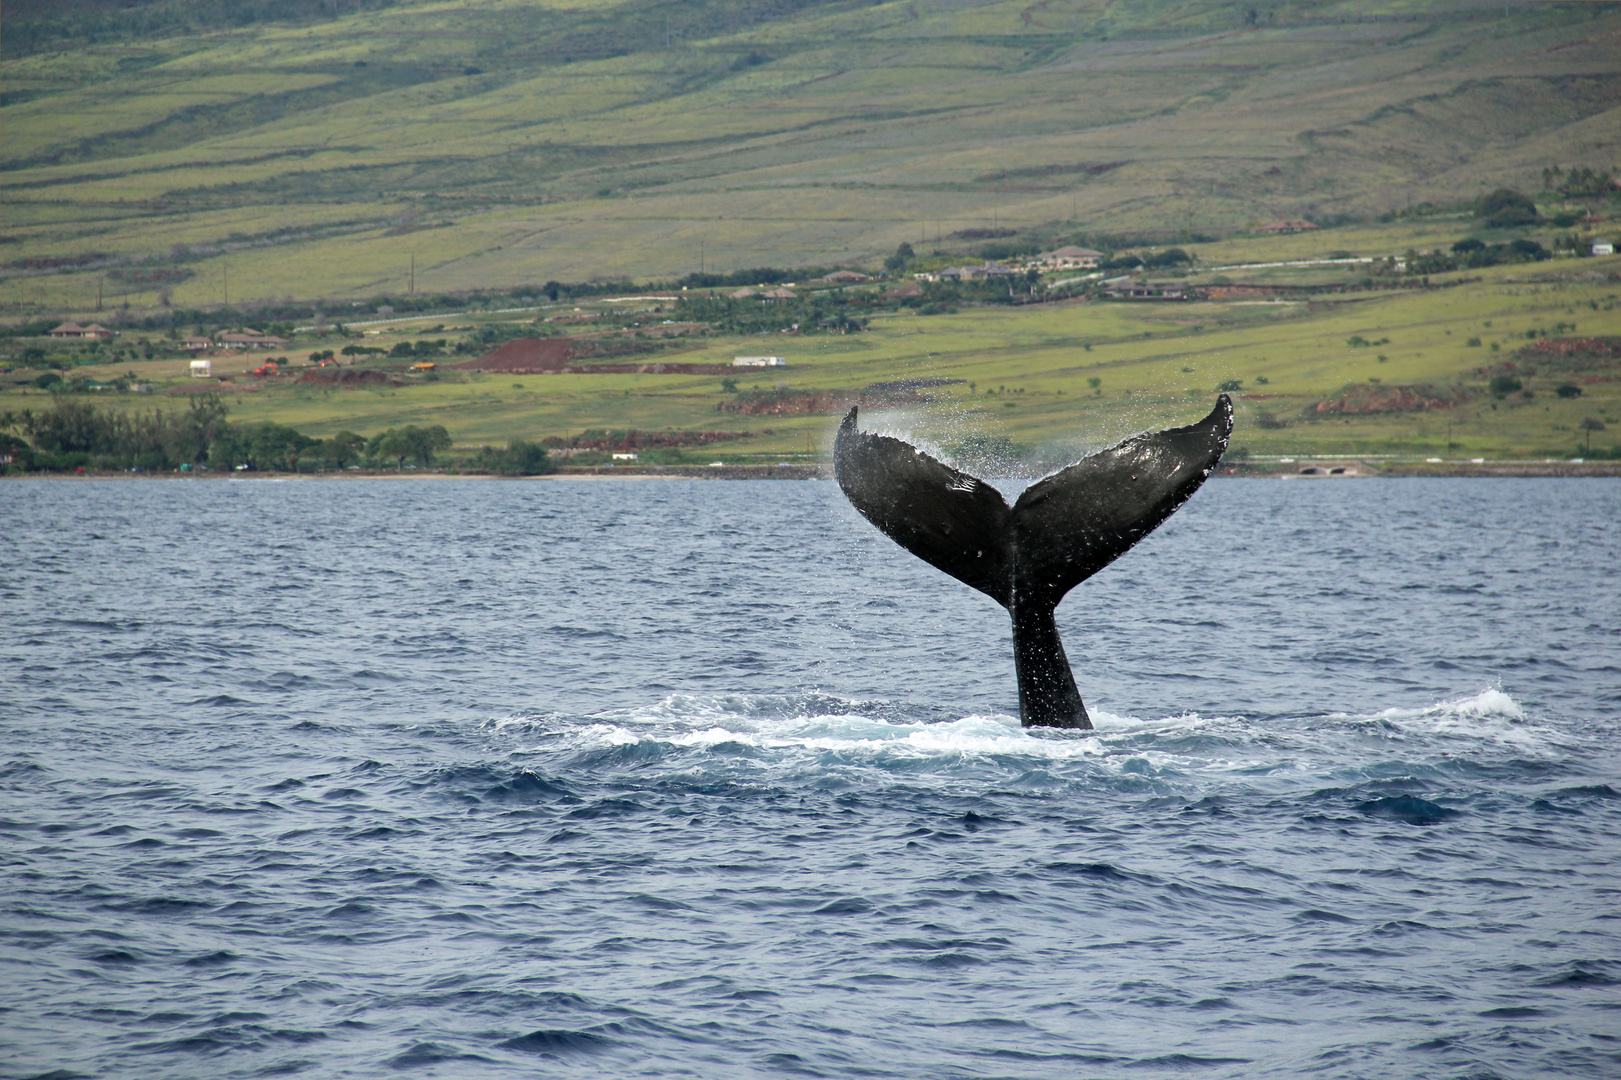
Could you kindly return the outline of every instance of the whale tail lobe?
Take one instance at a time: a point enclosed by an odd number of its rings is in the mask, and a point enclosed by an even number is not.
[[[834,446],[835,477],[854,507],[881,531],[926,562],[991,597],[1010,612],[1023,725],[1091,728],[1061,642],[1053,612],[1068,591],[1112,562],[1177,510],[1205,480],[1226,448],[1233,424],[1232,401],[1223,394],[1210,414],[1194,425],[1132,437],[1028,486],[1011,508],[995,488],[934,458],[902,440],[858,431],[855,407],[843,419]]]

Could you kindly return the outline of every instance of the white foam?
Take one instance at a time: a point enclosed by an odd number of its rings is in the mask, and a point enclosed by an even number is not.
[[[1374,714],[1375,718],[1398,721],[1422,718],[1445,719],[1477,719],[1500,718],[1515,721],[1524,720],[1524,709],[1499,687],[1489,687],[1473,695],[1446,700],[1416,709],[1412,708],[1393,707]]]
[[[899,766],[916,776],[953,773],[961,766],[1021,771],[1065,762],[1108,773],[1147,773],[1163,780],[1227,777],[1246,786],[1276,782],[1290,788],[1306,777],[1316,782],[1350,767],[1393,764],[1391,754],[1417,767],[1428,761],[1504,753],[1541,758],[1561,751],[1560,733],[1527,721],[1521,705],[1496,685],[1473,694],[1420,706],[1378,712],[1257,721],[1243,716],[1189,712],[1148,718],[1094,709],[1094,732],[1023,729],[1015,716],[976,713],[940,723],[887,718],[888,704],[848,701],[829,695],[672,695],[649,705],[582,718],[523,714],[488,720],[483,727],[531,745],[507,747],[516,754],[589,752],[634,745],[697,753],[745,746],[764,768],[817,769],[841,764],[887,769]]]
[[[558,737],[564,747],[586,750],[643,743],[689,748],[741,745],[772,753],[815,753],[862,759],[893,758],[954,760],[1002,756],[1060,760],[1104,756],[1111,751],[1105,740],[1042,730],[1037,733],[1021,728],[1016,717],[974,714],[944,723],[894,721],[858,712],[783,711],[784,699],[746,696],[709,697],[673,695],[649,707],[599,716],[572,726],[554,717],[513,716],[493,718],[484,724],[487,730],[514,735],[539,731]],[[520,753],[559,749],[557,742],[526,748]]]
[[[1560,753],[1563,739],[1556,729],[1529,721],[1522,706],[1498,686],[1490,686],[1474,694],[1444,700],[1418,709],[1390,708],[1374,714],[1372,718],[1390,726],[1396,737],[1409,739],[1440,738],[1452,743],[1462,742],[1511,748],[1516,752],[1533,756],[1550,756]]]
[[[1495,687],[1486,689],[1471,697],[1459,699],[1433,706],[1431,711],[1450,711],[1461,717],[1476,717],[1499,716],[1514,720],[1524,720],[1524,711],[1509,695]]]

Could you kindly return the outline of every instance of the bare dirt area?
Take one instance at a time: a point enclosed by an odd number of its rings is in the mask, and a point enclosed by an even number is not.
[[[1336,394],[1322,399],[1307,408],[1306,413],[1314,415],[1363,415],[1448,409],[1471,400],[1473,396],[1466,388],[1457,386],[1413,385],[1390,385],[1371,383],[1359,383],[1346,386]]]

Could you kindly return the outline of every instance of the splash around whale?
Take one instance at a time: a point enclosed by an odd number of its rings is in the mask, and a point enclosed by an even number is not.
[[[1189,426],[1137,435],[1035,482],[1010,507],[1000,493],[986,482],[949,466],[904,441],[857,430],[858,409],[852,408],[841,423],[834,445],[835,477],[848,500],[878,529],[924,561],[993,598],[1010,613],[1022,725],[1085,729],[1092,727],[1061,642],[1054,615],[1057,604],[1074,587],[1117,559],[1183,505],[1203,483],[1225,452],[1233,427],[1232,400],[1224,394],[1205,418]]]

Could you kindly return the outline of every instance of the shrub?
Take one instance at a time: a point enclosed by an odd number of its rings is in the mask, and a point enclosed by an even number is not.
[[[1534,202],[1525,194],[1506,188],[1499,188],[1482,197],[1477,203],[1476,213],[1492,226],[1503,227],[1530,224],[1537,220],[1537,212]]]
[[[1182,248],[1174,247],[1165,251],[1150,256],[1143,261],[1143,266],[1152,269],[1158,269],[1181,265],[1186,265],[1192,262],[1191,257]]]
[[[1583,392],[1581,387],[1567,383],[1557,387],[1556,392],[1557,396],[1563,399],[1569,399],[1579,397]]]
[[[1500,375],[1493,378],[1490,383],[1490,391],[1497,396],[1505,396],[1510,393],[1516,392],[1522,389],[1522,384],[1519,379],[1509,375]]]

